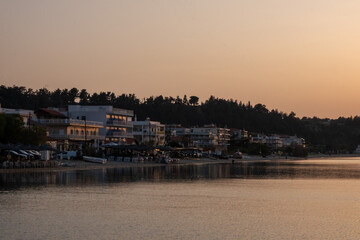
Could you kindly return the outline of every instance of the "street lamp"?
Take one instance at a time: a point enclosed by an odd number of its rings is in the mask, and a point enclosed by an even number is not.
[[[82,120],[85,121],[85,150],[86,152],[87,140],[87,125],[86,116],[82,116]]]

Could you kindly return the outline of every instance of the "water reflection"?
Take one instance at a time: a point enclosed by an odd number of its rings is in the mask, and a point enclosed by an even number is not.
[[[275,161],[253,162],[242,162],[234,164],[227,163],[198,165],[171,165],[151,167],[137,167],[101,169],[91,170],[76,170],[53,172],[34,172],[12,173],[0,173],[0,190],[9,190],[30,187],[53,186],[72,186],[101,185],[111,183],[145,181],[161,181],[178,180],[176,181],[207,179],[234,178],[240,178],[245,179],[250,178],[267,178],[271,179],[278,178],[360,178],[360,160],[347,162],[341,161],[325,161],[321,162],[313,161]]]

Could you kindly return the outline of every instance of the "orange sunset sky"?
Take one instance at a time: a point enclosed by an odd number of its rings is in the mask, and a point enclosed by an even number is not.
[[[287,112],[294,111],[299,116],[337,117],[360,115],[360,1],[308,0],[295,1],[283,0],[99,0],[30,0],[0,0],[0,84],[8,86],[19,85],[36,89],[45,87],[51,90],[58,88],[86,88],[89,92],[112,91],[117,94],[134,93],[140,98],[156,95],[174,96],[195,95],[202,101],[206,100],[210,95],[247,102],[264,104],[271,109],[275,108]]]

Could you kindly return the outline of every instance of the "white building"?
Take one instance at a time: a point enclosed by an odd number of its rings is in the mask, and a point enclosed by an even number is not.
[[[188,133],[190,130],[189,128],[185,128],[183,127],[179,124],[166,124],[165,127],[165,131],[166,137],[170,138],[171,137],[182,136],[188,134]]]
[[[272,136],[267,136],[266,139],[266,144],[270,147],[276,149],[282,148],[283,146],[281,138],[277,135],[270,135]]]
[[[165,144],[165,125],[160,123],[160,122],[155,121],[151,121],[148,117],[145,121],[133,121],[133,135],[136,140],[140,143],[147,143],[151,142],[156,146],[160,146]]]
[[[231,135],[234,140],[241,140],[248,139],[249,135],[248,136],[248,131],[244,130],[236,129],[231,129],[230,132],[231,130]]]
[[[252,135],[251,139],[253,140],[250,140],[254,143],[258,143],[265,144],[267,141],[267,136],[263,134],[255,134],[253,135]]]
[[[22,117],[24,124],[25,127],[27,127],[30,122],[30,120],[32,120],[36,119],[36,117],[33,110],[20,109],[16,109],[2,108],[0,103],[0,113],[12,115],[19,115]]]
[[[99,133],[103,140],[117,142],[125,142],[129,139],[133,139],[133,127],[132,118],[134,115],[134,111],[130,110],[115,108],[112,106],[98,106],[76,105],[68,105],[68,115],[70,118],[102,122],[104,127],[99,130]]]
[[[300,146],[305,147],[305,140],[302,138],[300,138],[296,136],[283,136],[279,137],[281,138],[283,148],[284,147],[293,145],[297,145]]]
[[[190,128],[190,130],[189,135],[194,146],[202,148],[211,147],[218,145],[217,138],[217,128],[213,127],[192,127],[194,128]]]
[[[186,136],[188,137],[189,143],[190,146],[202,148],[211,148],[225,150],[230,144],[230,130],[226,128],[219,128],[214,125],[206,125],[202,127],[183,128],[177,127],[168,127],[173,137]]]
[[[103,123],[94,121],[86,121],[78,119],[73,119],[69,118],[65,115],[57,110],[47,108],[49,109],[38,109],[35,113],[37,117],[37,120],[32,120],[32,124],[35,124],[42,127],[46,130],[47,134],[48,141],[54,141],[57,148],[62,149],[66,149],[70,146],[72,147],[79,146],[83,143],[94,143],[101,139],[101,136],[99,136],[99,129],[103,127]]]

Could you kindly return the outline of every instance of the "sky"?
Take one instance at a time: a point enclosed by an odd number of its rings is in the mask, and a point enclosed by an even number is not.
[[[333,118],[360,115],[360,13],[360,0],[303,0],[299,1],[279,0],[63,0],[0,0],[0,84],[8,86],[16,85],[34,89],[46,87],[51,90],[76,87],[90,92],[111,91],[116,94],[133,93],[140,98],[159,95],[168,96],[198,96],[202,102],[212,96],[246,102],[265,104],[267,108],[287,112],[294,111],[299,117],[312,116]]]

